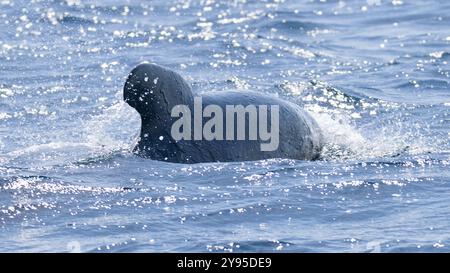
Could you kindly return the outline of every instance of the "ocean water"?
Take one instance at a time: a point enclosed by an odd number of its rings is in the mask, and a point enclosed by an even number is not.
[[[44,1],[0,0],[0,252],[346,252],[449,252],[450,247],[450,2],[443,0],[357,0],[173,1]],[[122,88],[128,72],[141,61],[151,61],[178,71],[192,86],[195,93],[234,90],[271,93],[301,105],[317,119],[324,132],[326,143],[320,160],[310,162],[280,159],[251,162],[211,163],[184,165],[142,159],[130,152],[139,134],[139,115],[122,101]]]

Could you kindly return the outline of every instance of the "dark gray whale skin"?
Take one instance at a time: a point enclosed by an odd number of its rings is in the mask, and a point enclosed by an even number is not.
[[[279,105],[279,144],[277,149],[273,151],[261,151],[261,144],[269,141],[255,140],[248,140],[248,129],[246,131],[246,140],[192,140],[183,140],[175,141],[171,136],[171,126],[179,117],[171,117],[171,109],[177,105],[188,105],[193,116],[194,96],[187,82],[176,72],[155,64],[143,63],[133,69],[129,75],[124,86],[124,101],[137,110],[141,117],[141,128],[140,137],[137,144],[134,148],[133,152],[143,157],[156,160],[178,163],[222,162],[259,160],[273,158],[285,158],[303,160],[314,160],[319,158],[323,142],[321,130],[314,119],[297,105],[273,96],[262,94],[257,92],[237,91],[210,92],[201,95],[204,109],[207,105],[214,104],[221,107],[225,116],[225,105],[268,105],[269,111],[271,105]],[[246,115],[246,127],[248,128],[248,115]],[[270,121],[271,111],[268,112],[268,121]],[[204,118],[203,123],[210,119]]]

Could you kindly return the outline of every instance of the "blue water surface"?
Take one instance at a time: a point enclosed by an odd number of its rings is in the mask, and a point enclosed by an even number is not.
[[[234,1],[204,0],[154,1],[0,0],[0,252],[175,252],[449,252],[450,246],[450,2],[445,0],[414,1],[410,0],[294,0]],[[321,160],[311,162],[282,159],[275,159],[252,162],[210,163],[188,165],[159,162],[140,158],[130,152],[140,131],[139,115],[122,101],[122,86],[129,71],[141,61],[151,61],[178,71],[192,86],[195,94],[209,91],[248,90],[274,94],[301,105],[315,117],[322,128],[326,141]]]

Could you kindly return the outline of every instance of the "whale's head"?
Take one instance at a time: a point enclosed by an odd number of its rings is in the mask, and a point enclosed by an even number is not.
[[[177,73],[173,71],[158,65],[150,63],[141,63],[131,71],[125,83],[123,93],[124,101],[137,110],[142,118],[168,117],[172,108],[176,105],[183,104],[190,104],[193,99],[193,96],[190,88],[186,81]]]

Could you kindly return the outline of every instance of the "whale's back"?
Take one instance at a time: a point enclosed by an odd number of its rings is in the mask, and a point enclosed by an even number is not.
[[[320,128],[312,117],[297,105],[271,95],[248,91],[236,91],[210,92],[198,97],[194,97],[188,84],[178,73],[154,64],[144,63],[136,67],[129,75],[124,87],[124,100],[141,114],[141,135],[134,151],[141,156],[157,160],[184,163],[239,161],[244,161],[274,158],[286,158],[306,160],[312,160],[319,157],[323,142]]]

